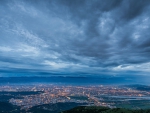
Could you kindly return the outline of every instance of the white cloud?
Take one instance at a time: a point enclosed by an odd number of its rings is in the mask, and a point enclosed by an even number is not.
[[[112,70],[117,71],[139,71],[150,72],[150,62],[147,63],[137,64],[124,65],[120,65],[116,67],[111,68]]]
[[[13,49],[7,46],[0,46],[0,51],[5,52],[13,51],[11,50]]]

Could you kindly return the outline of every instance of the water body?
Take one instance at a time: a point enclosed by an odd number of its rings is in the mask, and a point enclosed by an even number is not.
[[[138,96],[107,96],[109,97],[116,98],[119,99],[117,98],[121,99],[132,100],[150,100],[150,97],[148,96],[140,96],[142,97]]]

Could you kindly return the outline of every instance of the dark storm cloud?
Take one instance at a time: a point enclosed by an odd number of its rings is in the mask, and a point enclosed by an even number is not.
[[[76,23],[80,25],[82,21],[86,21],[87,23],[85,24],[87,24],[85,29],[85,33],[91,37],[95,37],[95,36],[99,35],[97,28],[99,17],[100,17],[102,12],[106,12],[111,10],[119,5],[122,1],[123,0],[117,1],[119,0],[112,0],[114,1],[107,0],[104,2],[101,0],[95,0],[94,2],[89,0],[88,1],[84,0],[83,1],[79,0],[77,0],[74,2],[67,0],[63,0],[65,1],[59,1],[61,4],[66,6],[71,13],[70,12],[71,18],[72,20],[76,22]]]
[[[104,0],[93,0],[95,1],[87,0],[48,0],[11,0],[13,1],[5,0],[1,0],[0,5],[0,69],[8,68],[11,72],[27,71],[34,70],[42,72],[54,71],[65,72],[76,72],[97,73],[104,72],[111,73],[115,71],[143,71],[143,73],[149,72],[150,60],[149,58],[150,54],[150,11],[150,0]],[[12,70],[12,68],[16,68],[16,70]]]
[[[150,1],[148,0],[142,1],[144,0],[137,0],[139,1],[133,0],[127,0],[126,3],[127,7],[126,5],[127,8],[125,12],[123,13],[125,13],[123,17],[124,18],[130,20],[138,16],[142,13],[143,13],[144,9],[148,6],[150,5]]]

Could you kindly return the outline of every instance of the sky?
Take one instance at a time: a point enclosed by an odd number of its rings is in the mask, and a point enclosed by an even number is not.
[[[95,75],[105,75],[120,76],[122,75],[149,76],[150,72],[150,0],[0,0],[0,76],[11,76],[15,75],[20,76],[19,73],[26,73],[26,75],[41,74],[42,76],[46,75],[57,74],[77,75],[85,74],[90,76]]]

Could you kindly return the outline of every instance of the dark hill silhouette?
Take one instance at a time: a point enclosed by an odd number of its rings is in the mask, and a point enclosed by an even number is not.
[[[59,113],[150,113],[150,109],[146,110],[132,110],[121,108],[116,108],[110,109],[112,108],[103,107],[89,106],[81,106],[79,107],[73,108],[73,109],[61,112]]]

